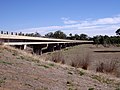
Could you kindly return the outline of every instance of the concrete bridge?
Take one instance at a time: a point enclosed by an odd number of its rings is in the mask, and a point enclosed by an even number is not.
[[[72,40],[62,39],[58,39],[46,38],[38,37],[22,36],[16,35],[4,34],[0,34],[0,44],[14,46],[17,48],[24,50],[25,49],[28,47],[31,47],[33,49],[33,53],[37,54],[39,55],[43,53],[43,49],[44,50],[47,52],[51,52],[55,50],[62,50],[60,49],[64,48],[77,45],[82,44],[89,44],[93,43],[93,41],[89,41],[77,40]]]

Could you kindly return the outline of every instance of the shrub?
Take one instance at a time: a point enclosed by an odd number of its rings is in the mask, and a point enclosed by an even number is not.
[[[110,60],[106,62],[104,66],[104,67],[105,72],[111,73],[117,70],[117,68],[118,64],[117,66],[118,62],[117,60]]]
[[[61,52],[57,52],[52,55],[52,60],[53,62],[65,64],[65,62],[63,54]]]
[[[119,87],[114,90],[120,90],[120,87]]]
[[[71,62],[71,66],[79,68],[79,67],[83,69],[87,70],[89,65],[90,65],[90,57],[89,53],[85,53],[87,54],[83,55],[83,57],[80,57],[82,56],[77,54],[74,61]]]
[[[113,75],[113,73],[116,74],[117,74],[117,70],[119,65],[117,64],[119,64],[117,59],[110,59],[112,60],[107,60],[103,62],[99,62],[99,64],[97,66],[96,71],[99,72],[108,73],[112,73]]]
[[[79,71],[79,75],[81,76],[85,74],[83,71]]]
[[[83,57],[82,61],[78,63],[82,66],[83,69],[87,70],[90,63],[90,58],[88,52],[85,57]]]
[[[90,88],[87,90],[94,90],[94,88]]]
[[[103,68],[104,70],[103,66],[103,62],[100,63],[99,61],[99,65],[98,63],[96,70],[98,72],[103,72]]]

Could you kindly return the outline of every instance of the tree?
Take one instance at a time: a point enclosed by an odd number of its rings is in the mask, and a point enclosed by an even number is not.
[[[72,33],[70,33],[69,36],[72,37]]]
[[[119,29],[117,29],[116,33],[115,31],[116,35],[120,35],[120,27]]]
[[[53,32],[51,32],[46,34],[45,33],[45,37],[50,38],[54,37],[54,36]]]
[[[80,34],[80,39],[83,40],[87,40],[88,38],[89,37],[85,34]]]
[[[34,37],[41,37],[41,35],[37,32],[35,32]]]
[[[93,40],[96,45],[97,48],[99,43],[100,45],[100,37],[102,36],[97,36],[99,35],[95,36],[94,35]]]
[[[66,34],[63,32],[59,30],[55,32],[54,33],[54,38],[65,39],[66,39]]]
[[[79,40],[80,38],[81,37],[77,34],[74,35],[76,36],[74,36],[76,40]]]
[[[20,32],[19,31],[18,35],[22,35],[24,33]],[[11,35],[13,35],[13,32],[11,32]]]

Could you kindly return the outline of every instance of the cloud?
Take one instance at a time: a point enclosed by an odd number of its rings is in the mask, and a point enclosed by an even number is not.
[[[118,17],[108,18],[99,19],[94,22],[96,24],[115,24],[120,23],[120,16],[116,16]]]
[[[89,35],[90,36],[103,34],[101,35],[115,35],[115,31],[120,27],[120,15],[117,16],[104,18],[100,18],[95,20],[91,19],[83,20],[71,20],[68,18],[61,18],[63,21],[64,25],[60,26],[49,26],[45,27],[33,28],[23,29],[25,30],[21,29],[23,30],[18,30],[16,31],[31,32],[36,32],[36,31],[42,34],[43,35],[49,32],[53,32],[57,30],[61,30],[67,34],[71,33],[75,34],[78,33],[76,34],[85,33]]]
[[[62,17],[64,18],[60,18],[62,19],[64,24],[74,24],[79,22],[74,20],[69,20],[69,18]]]

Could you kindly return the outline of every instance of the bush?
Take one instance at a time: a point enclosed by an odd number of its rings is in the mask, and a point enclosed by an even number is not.
[[[114,74],[112,73],[117,74],[117,70],[119,65],[118,66],[119,63],[117,59],[113,59],[115,60],[112,59],[111,60],[107,60],[103,62],[99,62],[99,63],[96,68],[96,71],[99,72],[107,73],[111,73]]]
[[[65,64],[64,56],[63,56],[62,52],[56,52],[52,54],[52,60],[53,62]]]
[[[84,57],[79,57],[82,55],[76,55],[75,60],[71,62],[71,66],[79,68],[79,67],[83,69],[87,70],[89,65],[90,65],[90,57],[89,53],[87,53],[82,56]]]

